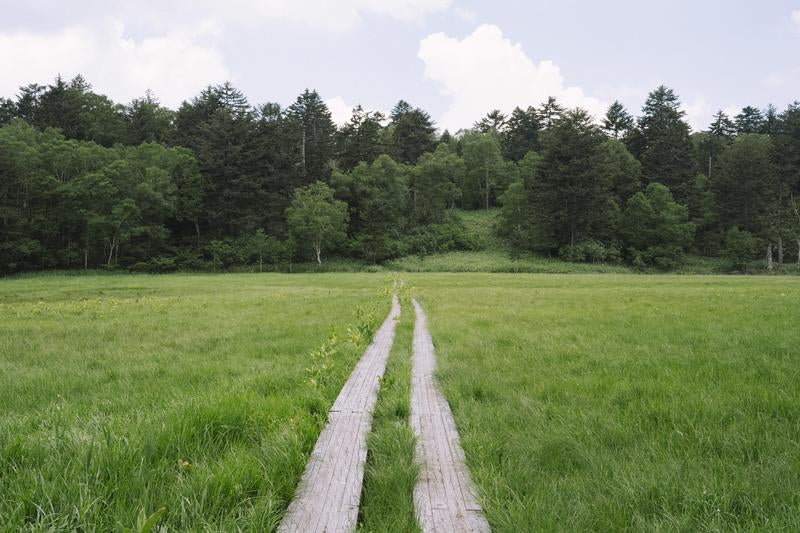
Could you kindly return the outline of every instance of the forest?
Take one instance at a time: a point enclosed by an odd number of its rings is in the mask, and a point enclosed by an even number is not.
[[[151,92],[125,105],[98,94],[81,75],[67,82],[59,76],[49,85],[24,85],[13,98],[0,98],[0,275],[32,270],[120,268],[134,271],[221,270],[244,266],[274,270],[293,261],[323,262],[332,255],[376,263],[407,255],[426,255],[474,248],[458,214],[468,209],[497,211],[495,238],[510,254],[537,254],[573,262],[617,263],[660,270],[675,269],[688,255],[726,258],[732,270],[744,270],[757,259],[769,270],[800,261],[800,101],[785,108],[746,106],[733,117],[719,111],[704,131],[691,131],[676,93],[663,85],[651,91],[637,117],[614,101],[603,118],[561,106],[556,99],[505,114],[493,109],[467,130],[439,131],[429,113],[401,99],[388,115],[356,107],[349,122],[337,127],[319,93],[307,89],[286,107],[277,103],[254,105],[230,83],[208,87],[175,110],[164,107]]]

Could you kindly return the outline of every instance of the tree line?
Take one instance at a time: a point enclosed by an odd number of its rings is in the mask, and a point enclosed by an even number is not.
[[[349,122],[337,128],[318,92],[306,90],[287,108],[275,103],[253,105],[230,83],[209,87],[174,110],[164,107],[150,92],[124,106],[96,93],[80,75],[68,82],[59,77],[51,84],[22,86],[14,99],[0,98],[0,271],[112,267],[157,271],[283,264],[305,259],[321,262],[329,253],[376,262],[408,254],[426,254],[476,247],[461,224],[456,209],[498,209],[497,236],[513,254],[532,252],[574,261],[608,261],[670,269],[687,254],[728,257],[737,269],[763,257],[769,267],[800,259],[800,102],[785,109],[746,107],[733,118],[720,111],[705,131],[691,132],[676,94],[664,85],[651,92],[637,118],[616,101],[598,121],[582,109],[565,109],[554,99],[506,114],[493,110],[467,130],[438,133],[429,113],[402,100],[386,115],[356,107]]]

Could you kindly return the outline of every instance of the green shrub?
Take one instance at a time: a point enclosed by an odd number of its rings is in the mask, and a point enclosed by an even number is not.
[[[559,251],[559,257],[564,260],[570,262],[588,262],[592,263],[609,262],[615,262],[619,260],[620,253],[618,248],[608,245],[596,240],[591,239],[579,242],[575,245],[562,247]]]
[[[726,234],[724,255],[729,260],[731,268],[735,270],[747,271],[748,263],[754,258],[758,244],[757,238],[749,232],[740,230],[738,227],[732,227]]]

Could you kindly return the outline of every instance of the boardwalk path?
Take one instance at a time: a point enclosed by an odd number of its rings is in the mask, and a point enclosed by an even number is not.
[[[421,466],[420,474],[414,490],[414,499],[417,518],[423,532],[489,532],[490,528],[482,512],[466,467],[464,455],[449,405],[439,390],[434,378],[435,361],[434,348],[427,326],[426,315],[418,302],[414,301],[416,316],[413,349],[411,420],[417,439],[417,459]]]
[[[394,336],[396,320],[400,312],[398,301],[394,297],[389,315],[380,328],[343,388],[329,413],[327,424],[319,436],[294,497],[279,527],[280,532],[328,532],[355,531],[367,452],[366,437],[371,427],[372,413],[377,397],[379,379],[383,374]]]

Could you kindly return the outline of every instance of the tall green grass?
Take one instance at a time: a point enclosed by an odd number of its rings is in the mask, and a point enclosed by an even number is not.
[[[418,468],[415,462],[415,438],[409,422],[412,336],[414,323],[414,313],[409,298],[403,298],[402,309],[393,346],[381,384],[379,399],[375,408],[372,429],[368,442],[368,453],[359,518],[359,532],[381,532],[386,531],[411,533],[419,530],[415,517],[413,501],[413,489],[416,481]]]
[[[158,524],[173,530],[273,530],[292,495],[329,408],[364,347],[356,343],[338,342],[323,380],[309,381],[315,363],[310,354],[337,330],[342,334],[356,318],[355,309],[373,306],[384,280],[378,276],[284,276],[280,275],[166,276],[129,276],[37,277],[0,281],[0,524],[7,530],[64,530],[109,531],[136,526],[163,507],[167,510]],[[381,320],[389,306],[384,296],[375,314]]]
[[[439,363],[439,377],[453,409],[471,470],[494,531],[562,530],[800,531],[800,350],[797,303],[800,293],[800,279],[785,277],[428,275],[412,276],[428,312]]]

